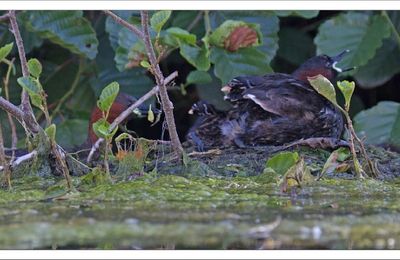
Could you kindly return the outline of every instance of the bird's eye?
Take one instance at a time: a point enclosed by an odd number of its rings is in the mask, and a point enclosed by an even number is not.
[[[325,63],[325,67],[330,68],[332,64],[332,63],[328,61]]]

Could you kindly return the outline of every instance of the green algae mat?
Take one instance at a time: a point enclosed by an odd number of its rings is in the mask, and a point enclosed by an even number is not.
[[[7,249],[400,249],[400,180],[393,174],[390,178],[357,180],[348,175],[329,175],[319,180],[283,192],[281,175],[265,170],[266,156],[260,153],[243,155],[235,151],[235,155],[226,153],[199,159],[180,170],[173,170],[172,165],[161,167],[158,173],[154,171],[122,180],[115,175],[113,184],[100,181],[95,182],[86,176],[73,178],[75,191],[66,193],[63,178],[29,176],[14,178],[12,191],[0,190],[0,249]],[[391,163],[384,166],[389,170],[398,166],[398,154],[393,154],[386,161]],[[312,154],[304,158],[311,165]],[[314,168],[319,166],[318,160],[314,160]]]

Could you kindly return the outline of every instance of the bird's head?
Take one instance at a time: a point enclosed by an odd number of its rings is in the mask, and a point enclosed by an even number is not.
[[[299,68],[292,73],[295,78],[308,82],[307,78],[310,77],[316,76],[320,74],[330,80],[332,80],[338,75],[336,74],[355,69],[354,67],[344,69],[339,67],[338,64],[349,51],[350,50],[346,50],[335,56],[331,57],[325,54],[319,55],[309,59],[302,64]]]

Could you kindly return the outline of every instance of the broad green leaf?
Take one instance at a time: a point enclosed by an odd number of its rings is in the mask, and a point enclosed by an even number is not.
[[[29,11],[29,19],[27,23],[29,29],[34,32],[38,33],[43,38],[48,39],[54,43],[58,44],[74,53],[88,57],[90,59],[94,59],[97,54],[98,41],[96,37],[96,34],[89,21],[83,17],[83,11],[38,11]]]
[[[57,129],[56,136],[57,143],[63,147],[67,147],[69,148],[80,145],[86,140],[88,133],[87,134],[88,124],[88,120],[76,119],[68,119],[57,125]]]
[[[275,155],[269,159],[268,160],[266,164],[266,168],[272,168],[277,174],[282,175],[286,173],[290,167],[291,167],[297,163],[299,159],[299,156],[297,152],[282,152],[280,153]]]
[[[355,84],[354,82],[350,82],[345,80],[346,81],[338,81],[337,84],[338,87],[342,93],[345,99],[345,104],[346,110],[349,110],[350,106],[351,99],[355,88]]]
[[[119,84],[116,82],[112,82],[103,89],[100,96],[97,104],[100,110],[104,112],[109,110],[111,107],[113,103],[119,92]]]
[[[187,44],[183,43],[180,43],[180,54],[192,65],[197,69],[201,71],[205,71],[209,70],[210,66],[210,61],[205,46],[201,47],[195,46],[191,46]]]
[[[363,111],[357,114],[354,118],[354,127],[358,135],[366,137],[366,142],[373,144],[380,144],[387,143],[391,144],[400,145],[400,103],[389,101],[382,101],[375,106],[369,109]]]
[[[388,81],[396,74],[400,72],[400,52],[398,44],[394,39],[385,39],[382,46],[378,49],[375,56],[365,65],[357,69],[357,71],[354,76],[357,82],[357,87],[364,88],[373,88],[382,85]]]
[[[335,55],[349,48],[350,52],[343,59],[342,64],[347,64],[344,67],[356,66],[357,67],[364,65],[375,56],[376,52],[382,45],[383,39],[389,37],[391,32],[391,28],[383,16],[379,15],[370,15],[366,13],[352,12],[341,14],[325,22],[319,27],[319,31],[314,41],[317,46],[317,53],[321,54],[322,53],[329,55]]]
[[[223,85],[232,79],[237,76],[244,75],[262,75],[269,72],[273,72],[269,65],[266,55],[262,52],[253,47],[249,48],[242,48],[235,52],[230,52],[218,47],[211,48],[211,60],[214,65],[214,74],[222,81]]]
[[[216,11],[210,13],[210,17],[212,28],[215,29],[226,20],[239,20],[243,21],[247,23],[258,24],[260,25],[260,30],[262,34],[262,44],[256,48],[263,52],[266,59],[268,63],[273,59],[278,49],[278,39],[279,23],[279,19],[273,12],[269,11],[256,11]]]
[[[40,62],[35,58],[33,58],[28,61],[28,66],[29,72],[33,77],[38,78],[39,78],[41,73],[42,73],[42,66]]]
[[[185,30],[180,28],[175,27],[171,27],[166,30],[165,33],[163,40],[164,43],[172,47],[178,47],[180,43],[182,43],[190,45],[195,45],[197,40],[196,35],[192,34]]]
[[[292,16],[296,16],[301,17],[308,19],[318,16],[319,12],[318,10],[277,10],[273,12],[275,13],[275,14],[282,17]]]
[[[225,42],[226,42],[230,35],[236,28],[241,27],[247,27],[252,29],[256,31],[258,36],[258,38],[256,42],[251,45],[253,46],[257,46],[261,44],[262,44],[262,34],[260,30],[260,26],[259,24],[247,23],[243,21],[232,20],[228,20],[223,23],[217,28],[216,28],[210,36],[209,39],[210,44],[220,47],[224,47]]]
[[[116,63],[116,67],[117,67],[119,71],[123,71],[133,66],[128,66],[136,61],[139,66],[141,60],[146,56],[145,47],[142,41],[137,38],[137,36],[127,29],[125,28],[119,32],[118,45],[115,52],[115,57],[114,59]]]
[[[113,50],[115,51],[118,46],[119,33],[124,27],[114,21],[111,17],[107,16],[105,24],[105,31],[109,34],[109,38],[110,44]],[[113,14],[114,13],[123,19],[127,21],[128,21],[131,16],[133,15],[140,16],[140,12],[138,11],[124,10],[113,10]],[[99,53],[101,53],[100,50]]]
[[[187,77],[186,80],[186,85],[193,84],[206,84],[212,82],[212,79],[209,73],[208,72],[200,71],[191,71]]]
[[[327,99],[332,103],[337,106],[338,106],[336,98],[336,94],[335,89],[331,82],[328,79],[321,75],[319,75],[312,77],[308,77],[308,81],[309,81],[311,86],[321,95]]]
[[[52,124],[46,128],[45,131],[46,134],[52,142],[55,142],[56,134],[56,125],[54,124]]]
[[[37,107],[41,109],[43,109],[43,99],[41,95],[42,89],[42,87],[38,81],[31,77],[21,77],[17,79],[18,84],[28,93],[31,99],[32,104]]]
[[[94,123],[93,124],[93,130],[98,137],[103,138],[107,138],[109,134],[108,133],[108,129],[110,125],[104,118],[102,118],[100,119]]]
[[[159,11],[153,14],[150,20],[151,27],[159,34],[162,28],[171,16],[171,11],[167,10],[161,10],[163,11]]]
[[[7,44],[4,46],[0,48],[0,61],[7,57],[8,55],[11,51],[13,47],[13,43],[14,45],[13,41],[12,43]]]

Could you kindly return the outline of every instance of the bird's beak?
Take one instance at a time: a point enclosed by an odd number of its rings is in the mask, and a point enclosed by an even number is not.
[[[339,54],[330,58],[333,60],[332,67],[335,70],[340,73],[348,71],[355,69],[355,67],[351,67],[349,68],[343,69],[337,66],[337,63],[341,61],[346,54],[350,52],[350,50],[346,49],[348,50],[345,50]]]

